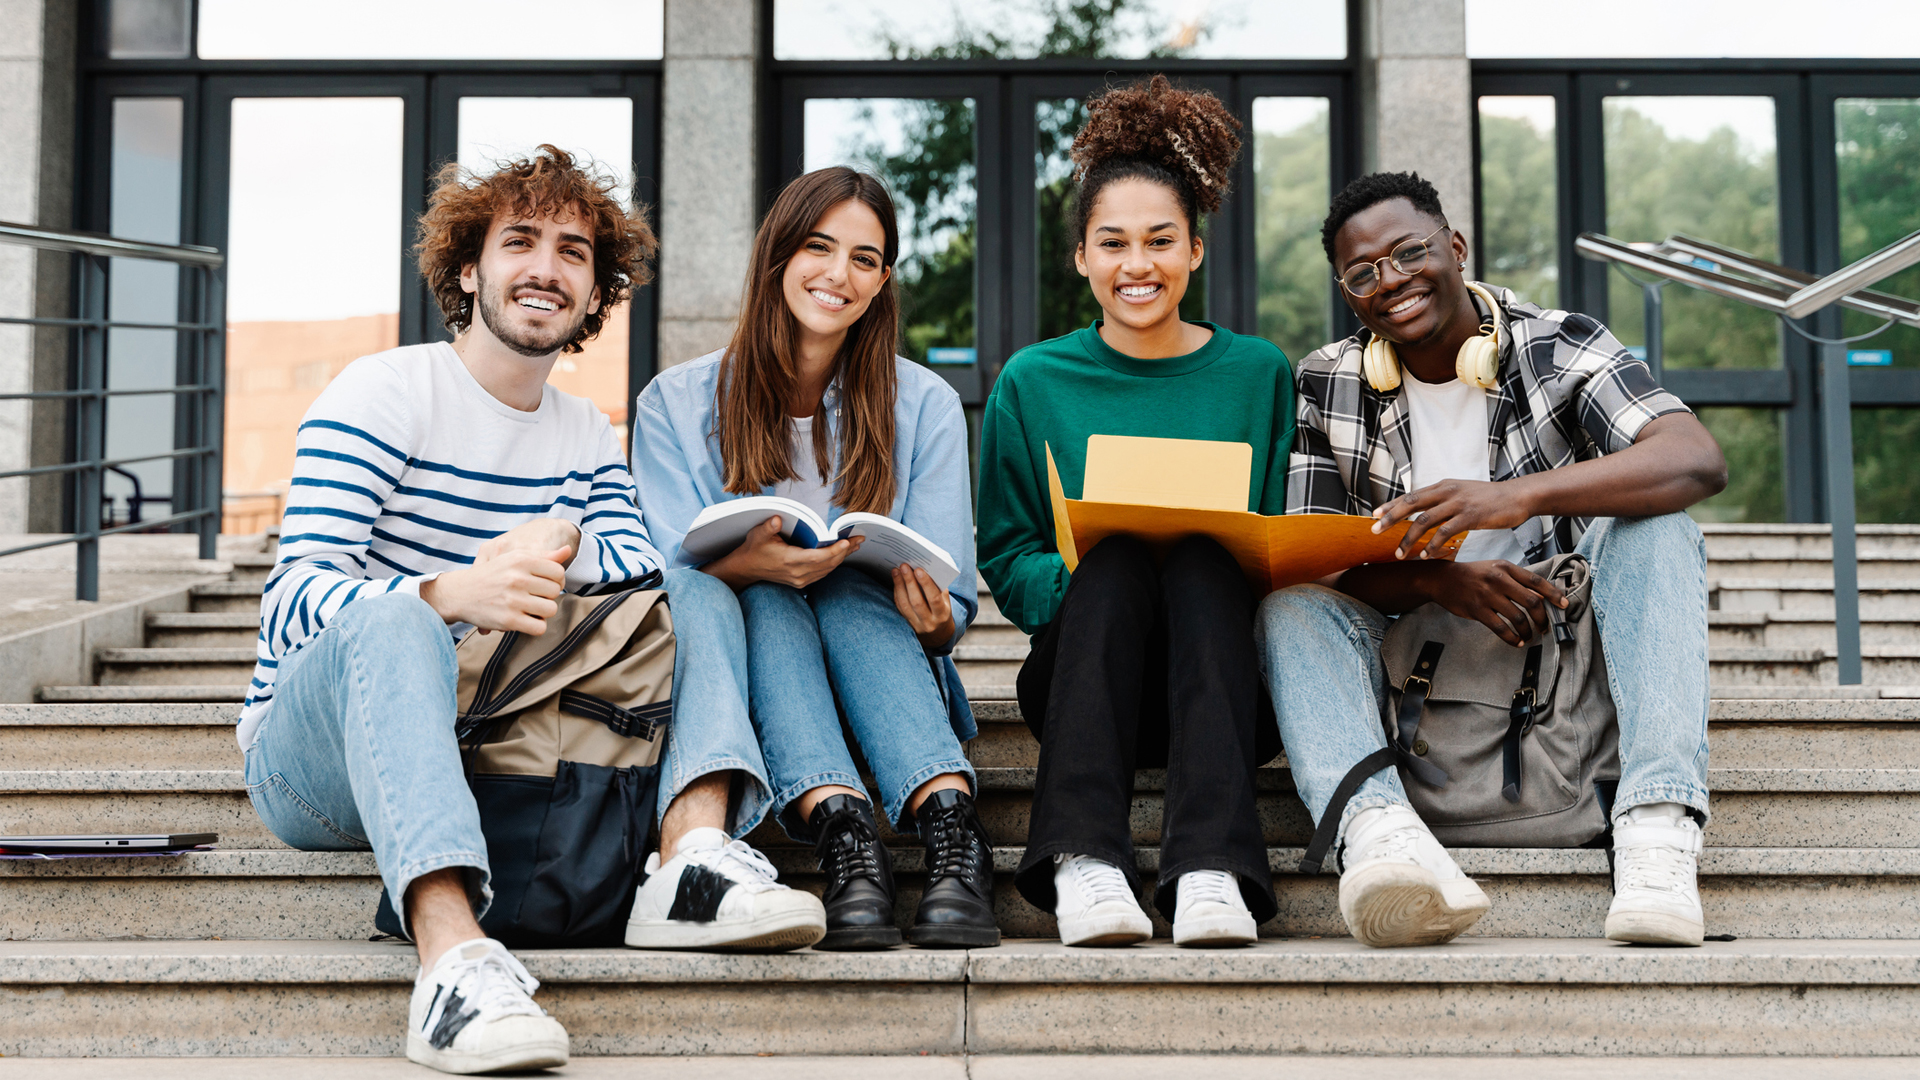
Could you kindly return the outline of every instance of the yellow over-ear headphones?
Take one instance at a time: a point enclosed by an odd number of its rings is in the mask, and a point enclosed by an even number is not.
[[[1467,288],[1485,302],[1489,313],[1481,321],[1479,334],[1463,343],[1456,357],[1456,374],[1461,381],[1490,391],[1497,386],[1500,352],[1498,309],[1494,298],[1489,292],[1473,282],[1465,282]],[[1364,350],[1362,359],[1363,373],[1375,391],[1388,392],[1397,389],[1402,382],[1401,367],[1392,343],[1376,333]]]

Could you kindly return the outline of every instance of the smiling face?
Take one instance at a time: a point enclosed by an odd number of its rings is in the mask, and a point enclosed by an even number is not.
[[[1467,255],[1466,241],[1457,231],[1449,229],[1427,239],[1429,250],[1423,266],[1411,275],[1400,272],[1390,260],[1377,263],[1380,280],[1377,290],[1367,297],[1355,297],[1343,287],[1339,291],[1361,322],[1374,333],[1398,344],[1418,347],[1447,339],[1460,329],[1461,318],[1476,327],[1478,322],[1460,268]],[[1427,237],[1445,223],[1418,210],[1406,198],[1391,198],[1359,212],[1341,226],[1335,238],[1335,273],[1342,274],[1358,263],[1388,258],[1400,245]]]
[[[1164,185],[1143,179],[1118,180],[1102,188],[1090,213],[1086,233],[1075,253],[1076,268],[1086,278],[1107,320],[1145,332],[1179,318],[1179,308],[1193,272],[1202,264],[1203,249],[1175,193]]]
[[[479,317],[472,331],[488,333],[514,352],[530,357],[551,356],[579,333],[587,316],[599,309],[601,297],[596,284],[591,229],[571,214],[554,217],[516,218],[504,213],[494,217],[477,263],[462,265],[461,288],[475,297]]]
[[[830,344],[835,350],[887,282],[891,269],[883,265],[885,230],[875,212],[859,200],[849,199],[828,210],[811,228],[799,250],[789,259],[782,274],[782,294],[799,325],[802,343]]]

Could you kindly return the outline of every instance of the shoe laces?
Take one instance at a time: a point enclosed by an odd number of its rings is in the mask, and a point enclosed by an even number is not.
[[[822,825],[815,847],[815,852],[830,882],[846,882],[860,877],[879,883],[882,879],[882,871],[878,854],[878,837],[876,828],[868,817],[849,807],[840,810],[828,817]]]
[[[787,888],[777,883],[778,872],[771,862],[762,854],[743,841],[733,840],[723,846],[685,853],[688,861],[704,866],[728,878],[738,887],[754,893]]]
[[[513,955],[501,947],[492,946],[477,958],[468,959],[456,952],[456,958],[443,964],[435,978],[447,987],[447,1012],[453,1012],[458,1005],[475,1009],[483,1020],[512,1015],[545,1015],[543,1010],[531,1001],[530,995],[538,989],[539,983]]]
[[[1137,903],[1132,887],[1121,870],[1110,863],[1090,856],[1072,856],[1067,859],[1067,866],[1073,885],[1089,906],[1115,900]]]
[[[1215,903],[1237,906],[1241,899],[1237,878],[1229,872],[1216,870],[1191,871],[1180,876],[1178,887],[1180,907],[1184,908],[1190,904]]]
[[[1624,890],[1643,890],[1684,895],[1696,876],[1695,856],[1691,852],[1665,844],[1645,844],[1617,849],[1616,856],[1619,867],[1620,886]]]
[[[971,877],[989,849],[980,835],[970,807],[964,804],[957,804],[935,810],[921,817],[928,847],[930,880],[942,877]]]

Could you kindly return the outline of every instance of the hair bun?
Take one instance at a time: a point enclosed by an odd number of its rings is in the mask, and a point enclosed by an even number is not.
[[[1202,212],[1214,213],[1231,185],[1232,167],[1240,148],[1240,120],[1210,91],[1175,88],[1164,75],[1154,75],[1149,81],[1109,90],[1088,103],[1089,118],[1070,148],[1077,182],[1083,182],[1090,172],[1109,161],[1131,159],[1153,162],[1190,179]]]

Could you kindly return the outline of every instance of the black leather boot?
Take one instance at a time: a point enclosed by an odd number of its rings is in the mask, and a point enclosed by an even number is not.
[[[916,815],[926,850],[928,881],[907,939],[918,947],[989,947],[1001,942],[993,907],[992,851],[970,794],[952,789],[935,792],[922,805]]]
[[[878,950],[898,945],[903,938],[894,920],[895,895],[890,854],[880,842],[870,802],[852,795],[833,795],[816,804],[808,823],[816,838],[815,851],[827,879],[824,897],[827,933],[813,948],[832,951]]]

